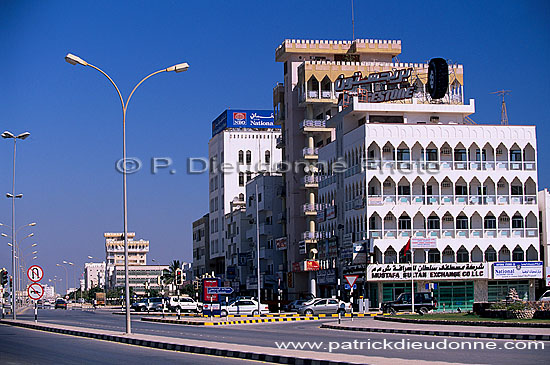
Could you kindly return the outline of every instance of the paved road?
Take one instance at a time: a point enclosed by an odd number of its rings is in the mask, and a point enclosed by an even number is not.
[[[205,365],[232,364],[242,364],[243,360],[223,358],[221,362],[219,357],[204,355],[199,355],[139,347],[129,345],[56,334],[4,325],[0,324],[0,363],[5,365],[12,364],[117,364],[129,363],[133,365],[170,364],[201,364]],[[251,364],[261,364],[254,361],[246,361]]]
[[[453,338],[369,333],[365,333],[319,329],[320,321],[290,322],[228,326],[187,326],[141,322],[138,316],[132,316],[133,331],[136,333],[221,342],[262,346],[273,349],[276,341],[299,341],[322,342],[326,344],[318,351],[328,351],[327,344],[332,341],[340,342],[342,346],[355,340],[367,343],[377,341],[421,341],[429,344],[446,340],[462,344],[475,341],[485,344],[489,341],[495,342],[499,348],[506,342],[502,340],[467,340]],[[395,358],[482,364],[546,364],[550,355],[550,343],[545,343],[544,350],[471,350],[467,348],[455,350],[430,350],[390,349],[369,350],[365,348],[337,349],[332,352],[357,354]],[[45,323],[56,323],[76,326],[111,330],[124,332],[125,316],[113,315],[109,311],[51,310],[40,310],[39,321]],[[31,311],[17,317],[23,319],[33,319]]]

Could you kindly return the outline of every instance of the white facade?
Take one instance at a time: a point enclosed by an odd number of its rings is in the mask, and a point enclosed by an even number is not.
[[[124,241],[122,233],[104,233],[105,241],[106,263],[106,283],[112,286],[115,267],[119,265],[124,265]],[[139,240],[134,240],[135,236],[135,232],[128,232],[128,265],[147,265],[147,254],[149,251],[149,241],[141,239]]]
[[[150,289],[160,290],[161,288],[158,284],[158,277],[162,275],[164,270],[168,270],[170,266],[164,265],[141,265],[137,266],[128,266],[129,276],[129,286],[134,289],[134,293],[138,295],[144,295],[146,292],[146,286]],[[117,265],[113,273],[111,286],[116,287],[125,287],[125,274],[124,265]]]
[[[210,240],[210,259],[219,259],[219,263],[214,265],[217,274],[221,274],[226,266],[221,262],[226,254],[226,246],[224,230],[224,220],[225,214],[229,213],[231,208],[231,202],[235,201],[244,200],[246,182],[252,179],[258,171],[274,171],[281,160],[281,151],[276,148],[276,139],[281,136],[278,129],[257,130],[249,129],[226,129],[212,137],[209,143],[209,160],[211,165],[209,179],[209,202],[210,212],[209,216]],[[233,167],[222,172],[221,164]]]
[[[103,288],[105,284],[105,270],[106,266],[105,261],[101,263],[85,263],[84,268],[84,290],[89,290],[94,287],[98,286]]]
[[[542,256],[544,260],[545,274],[545,283],[548,283],[550,279],[550,270],[548,269],[550,266],[550,197],[550,192],[547,188],[543,190],[539,191],[538,196],[539,212],[540,222],[540,244]]]

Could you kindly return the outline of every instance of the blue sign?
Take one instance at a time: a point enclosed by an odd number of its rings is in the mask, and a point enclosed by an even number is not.
[[[227,128],[276,128],[280,129],[281,125],[275,125],[274,120],[274,115],[272,110],[235,110],[232,109],[223,111],[212,123],[212,137]]]
[[[351,289],[350,285],[346,283],[344,286],[344,287],[346,290],[350,290]],[[357,289],[357,284],[354,284],[353,287],[354,290]]]
[[[236,278],[237,273],[236,266],[228,266],[227,269],[226,273],[226,277],[228,280],[232,280]]]
[[[232,287],[210,287],[208,288],[207,289],[207,294],[216,294],[227,295],[232,294],[234,290],[233,289]]]

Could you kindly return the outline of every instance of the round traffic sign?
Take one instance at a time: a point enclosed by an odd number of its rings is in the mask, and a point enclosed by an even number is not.
[[[29,267],[27,271],[27,275],[30,281],[34,282],[38,282],[42,279],[44,274],[43,270],[40,266],[36,265],[33,265]]]
[[[39,300],[44,294],[44,288],[38,283],[32,283],[27,289],[28,297],[33,300]]]

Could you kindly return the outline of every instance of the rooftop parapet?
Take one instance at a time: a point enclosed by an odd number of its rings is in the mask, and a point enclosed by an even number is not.
[[[353,41],[319,40],[305,40],[287,39],[277,47],[275,56],[276,62],[284,62],[290,54],[309,54],[313,55],[318,54],[380,54],[391,55],[393,58],[401,53],[401,40],[357,39]]]

